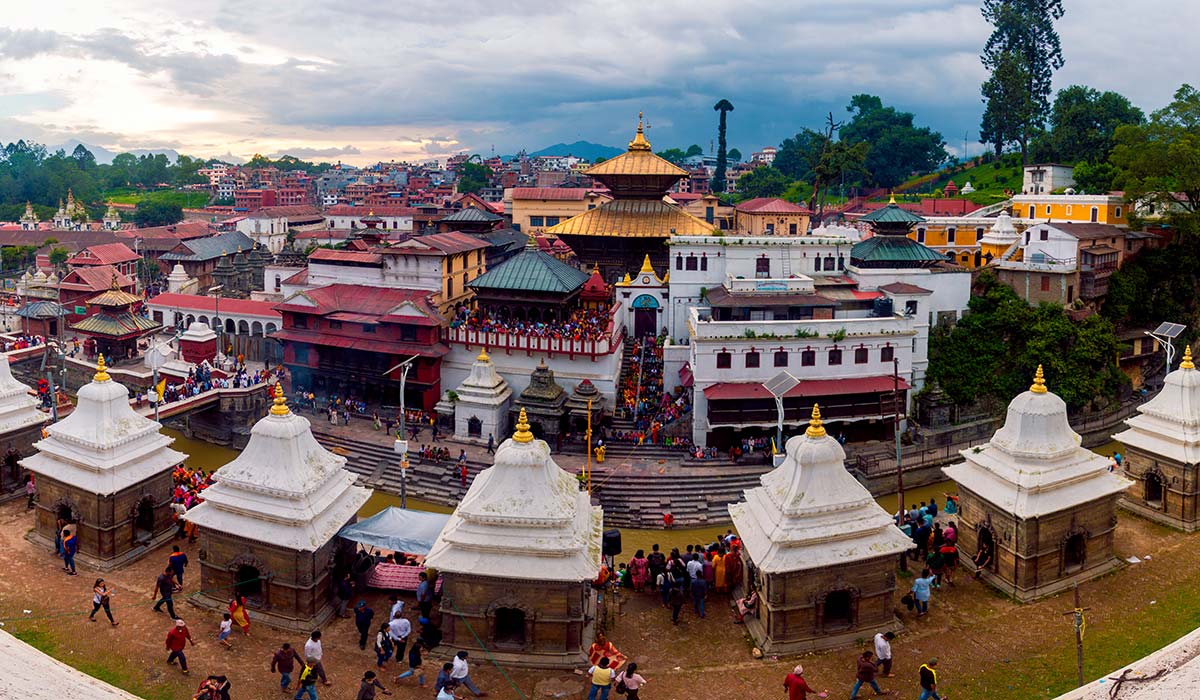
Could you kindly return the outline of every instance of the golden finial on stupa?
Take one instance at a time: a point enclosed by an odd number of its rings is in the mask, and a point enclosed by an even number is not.
[[[1042,364],[1039,364],[1036,371],[1033,383],[1030,387],[1029,391],[1040,394],[1048,392],[1045,383]]]
[[[528,424],[526,410],[522,407],[520,411],[518,421],[516,425],[516,431],[513,436],[512,441],[519,443],[529,443],[535,438],[530,431],[530,425]]]
[[[889,204],[891,205],[895,205],[897,204],[895,199],[894,192],[890,193]]]
[[[270,415],[283,416],[290,414],[290,410],[286,404],[286,400],[281,382],[275,385],[273,404],[269,411]]]
[[[481,351],[477,358],[477,362],[488,362],[490,359],[485,349],[481,349]]]
[[[643,121],[643,113],[639,112],[637,131],[634,138],[629,144],[628,149],[631,151],[651,151],[651,146],[644,134]]]
[[[1182,360],[1179,366],[1180,369],[1193,369],[1196,367],[1194,366],[1190,344],[1185,347],[1185,352]]]
[[[639,271],[640,274],[648,273],[657,275],[656,274],[648,254],[646,254],[641,268]]]
[[[823,425],[819,409],[819,405],[814,404],[810,421],[809,426],[806,431],[805,435],[810,438],[820,438],[825,437],[827,433]]]
[[[92,381],[101,382],[105,382],[110,381],[111,377],[107,372],[107,369],[103,353],[98,356],[96,371]]]

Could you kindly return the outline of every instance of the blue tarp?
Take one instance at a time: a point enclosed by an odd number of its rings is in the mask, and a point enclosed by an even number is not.
[[[340,537],[376,548],[415,554],[428,554],[450,516],[446,514],[409,510],[393,507],[389,507],[375,515],[345,527],[338,533]]]

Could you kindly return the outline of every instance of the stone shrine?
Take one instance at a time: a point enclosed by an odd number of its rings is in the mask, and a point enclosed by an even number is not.
[[[593,433],[598,433],[600,428],[599,419],[604,412],[606,405],[606,401],[604,397],[590,380],[584,378],[576,387],[568,399],[565,405],[570,421],[570,429],[574,432],[582,432],[586,430],[588,423],[590,400],[590,414]]]
[[[489,434],[496,440],[509,429],[507,420],[512,391],[507,382],[497,372],[486,351],[482,351],[472,366],[470,375],[456,389],[457,399],[454,403],[454,432],[456,439],[486,445]]]
[[[0,500],[4,500],[5,494],[24,494],[24,480],[18,459],[33,453],[33,443],[40,438],[40,429],[50,419],[47,414],[38,409],[38,401],[31,393],[30,388],[20,382],[13,376],[7,355],[0,354],[0,454],[4,455],[0,470]]]
[[[1041,365],[1029,390],[1016,397],[1009,405],[1005,422],[986,445],[960,451],[965,461],[942,469],[959,489],[958,546],[961,561],[968,568],[975,568],[972,559],[981,546],[992,550],[990,562],[981,576],[998,589],[1023,601],[1049,595],[1103,574],[1120,565],[1113,552],[1117,500],[1131,482],[1110,471],[1108,459],[1082,447],[1080,437],[1069,426],[1065,401],[1047,390]]]
[[[746,616],[745,623],[756,644],[767,654],[789,654],[841,646],[881,631],[901,627],[893,612],[897,559],[912,547],[912,540],[896,527],[892,518],[875,501],[870,492],[845,469],[845,453],[840,443],[826,432],[816,405],[806,434],[788,439],[784,463],[761,477],[761,486],[746,490],[743,501],[729,506],[729,512],[745,547],[743,589],[734,596],[745,597],[751,584],[760,595],[758,610]]]
[[[593,621],[597,613],[595,593],[590,584],[598,574],[601,558],[602,508],[591,505],[589,495],[579,489],[576,479],[553,462],[548,444],[534,438],[522,409],[513,437],[498,446],[493,466],[480,472],[438,537],[425,562],[443,575],[444,642],[448,648],[480,649],[472,630],[500,663],[551,668],[579,668],[587,665],[587,652],[594,635]]]
[[[1179,367],[1165,377],[1162,391],[1138,408],[1138,414],[1126,420],[1128,429],[1112,436],[1124,446],[1123,473],[1134,483],[1123,493],[1120,504],[1133,512],[1148,518],[1189,532],[1200,529],[1200,515],[1196,512],[1200,495],[1199,471],[1200,459],[1200,371],[1196,370],[1189,345]]]
[[[35,528],[30,537],[52,547],[58,518],[75,524],[78,541],[77,560],[106,571],[140,557],[169,537],[174,526],[169,508],[173,484],[171,471],[188,457],[169,447],[174,440],[160,432],[161,424],[137,414],[130,405],[128,389],[111,379],[106,369],[104,357],[100,355],[93,380],[79,389],[75,411],[46,429],[47,437],[34,444],[37,452],[21,461],[21,465],[35,474],[39,494]]]
[[[278,627],[305,632],[320,626],[333,615],[332,596],[335,577],[352,556],[355,544],[335,537],[340,528],[355,521],[358,511],[370,497],[371,490],[354,485],[356,476],[345,469],[345,458],[326,450],[313,437],[309,420],[291,412],[285,401],[281,385],[276,385],[274,403],[267,416],[256,423],[244,451],[214,474],[215,483],[204,491],[204,502],[188,511],[185,518],[199,527],[201,592],[189,600],[204,607],[223,609],[236,592],[245,596],[256,618]]]
[[[528,416],[532,432],[537,438],[556,443],[562,432],[566,411],[565,406],[569,398],[566,392],[555,380],[553,371],[547,366],[544,357],[530,375],[530,383],[521,393],[512,411],[514,419],[518,410],[523,414]]]

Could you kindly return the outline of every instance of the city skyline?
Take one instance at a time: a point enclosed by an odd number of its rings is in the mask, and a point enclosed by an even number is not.
[[[639,111],[646,112],[656,149],[697,143],[707,150],[716,133],[715,100],[728,98],[737,108],[730,116],[730,144],[748,154],[806,127],[819,127],[830,110],[839,119],[852,94],[873,93],[942,133],[952,154],[978,151],[979,85],[987,75],[977,59],[989,31],[975,1],[923,0],[899,8],[881,0],[863,0],[847,6],[698,3],[679,5],[529,3],[502,7],[472,1],[450,13],[431,3],[411,3],[401,8],[331,7],[300,3],[196,3],[184,8],[143,3],[70,3],[67,9],[28,5],[11,8],[0,31],[0,73],[6,77],[0,116],[0,140],[31,139],[53,146],[74,139],[112,150],[167,148],[198,156],[269,154],[361,164],[384,160],[420,160],[467,152],[503,154],[581,140],[621,147],[629,139]],[[1069,1],[1060,28],[1066,65],[1055,77],[1056,89],[1078,83],[1123,93],[1148,113],[1165,104],[1200,56],[1182,32],[1200,18],[1200,7],[1152,2],[1134,20],[1117,0],[1097,0],[1086,5]],[[1169,14],[1176,19],[1166,24],[1139,20]]]

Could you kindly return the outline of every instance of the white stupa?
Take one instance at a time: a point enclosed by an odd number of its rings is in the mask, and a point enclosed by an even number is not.
[[[1004,209],[996,218],[995,222],[979,241],[981,245],[990,245],[1002,249],[1006,249],[1019,240],[1019,234],[1014,225],[1010,214]]]
[[[505,418],[508,414],[512,391],[507,382],[496,370],[486,351],[482,351],[472,366],[470,375],[456,389],[458,400],[454,403],[455,425],[455,438],[485,443],[488,435],[497,436],[506,427]],[[472,417],[478,421],[478,430],[474,435],[470,429]]]
[[[944,473],[958,484],[1017,518],[1029,518],[1047,515],[1120,493],[1131,483],[1109,470],[1109,459],[1081,446],[1081,438],[1069,425],[1066,404],[1061,398],[1047,390],[1042,369],[1039,364],[1032,387],[1010,402],[1005,422],[986,445],[961,451],[964,462],[943,468]]]
[[[523,408],[514,435],[497,448],[493,466],[481,471],[439,535],[425,562],[441,572],[514,579],[577,582],[594,580],[599,570],[601,551],[602,509],[591,505],[589,495],[581,490],[575,477],[559,467],[551,457],[548,444],[533,437]]]
[[[729,511],[749,557],[764,574],[772,574],[817,569],[899,554],[912,548],[912,540],[896,527],[892,518],[845,468],[845,451],[838,441],[825,432],[818,407],[814,406],[812,420],[804,435],[794,437],[787,441],[787,457],[781,465],[760,478],[761,486],[746,490],[743,501],[730,505]]]
[[[0,438],[48,421],[48,416],[37,408],[38,402],[30,393],[29,387],[18,381],[12,374],[8,357],[0,353]]]
[[[100,496],[109,496],[139,484],[184,462],[188,456],[169,447],[174,439],[161,433],[160,423],[135,413],[129,402],[129,393],[126,387],[112,380],[106,370],[104,358],[100,356],[93,380],[79,389],[76,408],[65,418],[45,428],[48,436],[33,445],[39,452],[22,460],[22,465],[39,476],[48,477],[83,492]]]
[[[1138,414],[1126,420],[1128,429],[1111,437],[1126,446],[1142,450],[1151,455],[1162,457],[1180,464],[1194,465],[1200,462],[1200,372],[1195,367],[1189,345],[1178,368],[1166,375],[1162,391],[1138,408]]]
[[[191,280],[180,263],[176,263],[167,277],[168,291],[172,293],[181,293]]]
[[[357,476],[345,469],[345,458],[326,450],[313,437],[309,421],[290,411],[285,402],[281,385],[276,385],[274,403],[268,415],[254,425],[247,447],[234,460],[220,468],[214,475],[215,484],[205,490],[203,503],[188,511],[186,518],[204,530],[221,532],[291,550],[313,551],[328,543],[355,515],[371,496],[371,490],[354,485]]]

